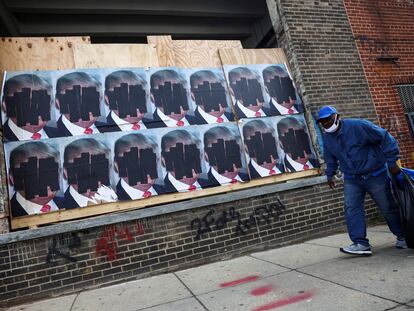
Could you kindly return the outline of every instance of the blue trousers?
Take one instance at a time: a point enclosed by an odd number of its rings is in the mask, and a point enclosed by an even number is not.
[[[359,176],[352,178],[346,178],[344,184],[345,208],[345,215],[349,236],[353,243],[357,243],[368,246],[370,241],[366,238],[366,225],[364,203],[365,196],[367,191],[375,202],[386,221],[391,232],[399,238],[404,237],[398,206],[395,201],[392,195],[390,185],[390,180],[386,171],[376,176],[371,176],[365,179]]]

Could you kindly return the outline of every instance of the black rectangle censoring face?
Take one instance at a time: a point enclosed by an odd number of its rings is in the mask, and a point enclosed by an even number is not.
[[[250,79],[242,78],[239,80],[235,81],[232,85],[233,92],[236,100],[241,100],[245,107],[252,106],[257,106],[258,104],[257,102],[263,103],[264,99],[261,86],[257,79]]]
[[[67,89],[64,94],[57,94],[57,98],[59,99],[60,107],[60,112],[63,114],[69,114],[71,122],[78,122],[80,119],[84,121],[90,121],[90,112],[95,117],[100,116],[100,95],[96,88],[97,87],[82,87],[79,85],[74,85],[72,89]]]
[[[118,113],[121,118],[124,118],[128,116],[133,117],[137,117],[137,110],[142,114],[147,112],[146,101],[146,93],[142,85],[129,85],[126,83],[121,83],[120,87],[114,87],[113,91],[107,91],[106,94],[108,96],[109,104],[109,108],[112,110],[118,110]]]
[[[128,177],[128,183],[131,187],[139,183],[145,184],[148,183],[148,176],[152,179],[158,178],[157,169],[157,162],[156,153],[150,148],[143,149],[139,149],[136,147],[131,147],[130,151],[124,152],[122,156],[116,156],[116,162],[118,163],[118,167],[119,177]]]
[[[59,190],[59,165],[53,157],[45,158],[29,157],[27,162],[20,163],[20,167],[13,167],[12,172],[15,191],[24,191],[26,200],[33,199],[35,196],[44,197],[48,196],[48,186],[52,192]]]
[[[80,193],[84,193],[88,190],[93,191],[98,191],[99,183],[105,185],[109,185],[109,162],[104,153],[98,154],[82,153],[80,158],[75,158],[72,163],[67,163],[66,166],[69,184],[77,184],[79,188],[78,191]]]
[[[274,136],[270,133],[263,133],[263,135],[260,131],[256,131],[250,138],[245,140],[245,145],[246,143],[249,153],[250,158],[256,158],[256,162],[260,165],[265,162],[269,163],[273,162],[272,159],[277,161],[278,157],[276,143]]]
[[[20,92],[16,92],[11,96],[6,96],[5,100],[7,108],[6,112],[8,117],[17,119],[17,125],[20,127],[24,126],[28,124],[34,125],[38,125],[39,121],[39,117],[41,117],[43,121],[50,121],[50,107],[51,97],[46,90],[33,90],[29,88],[22,88]]]
[[[188,110],[189,108],[187,100],[187,94],[183,84],[179,83],[172,83],[167,81],[160,85],[159,84],[158,89],[152,89],[151,91],[154,97],[155,105],[157,107],[162,107],[164,110],[164,114],[169,115],[173,113],[177,114],[181,114],[181,108],[184,110]]]
[[[189,178],[193,177],[193,169],[197,173],[201,173],[201,168],[200,151],[195,144],[184,145],[183,143],[177,143],[175,147],[171,147],[169,151],[164,151],[162,154],[165,160],[166,166],[167,171],[174,171],[176,179],[182,179],[184,176]]]

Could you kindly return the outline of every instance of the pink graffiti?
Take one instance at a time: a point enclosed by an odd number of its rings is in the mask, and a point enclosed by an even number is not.
[[[284,306],[302,301],[313,297],[314,293],[312,291],[309,291],[296,295],[291,296],[274,301],[265,305],[260,306],[252,310],[255,311],[265,311],[275,309]]]
[[[250,282],[256,281],[259,277],[260,276],[253,275],[255,276],[250,276],[236,280],[231,281],[220,284],[220,287],[229,287],[238,285]]]
[[[272,285],[266,285],[254,289],[249,293],[254,296],[258,296],[263,295],[269,292],[273,289]]]

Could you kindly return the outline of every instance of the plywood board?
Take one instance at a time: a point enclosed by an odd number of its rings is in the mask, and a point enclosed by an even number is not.
[[[167,67],[168,66],[174,66],[176,65],[175,60],[175,56],[174,52],[173,43],[171,36],[148,36],[147,39],[148,44],[155,46],[157,53],[159,66]]]
[[[70,69],[75,67],[73,53],[74,46],[81,44],[87,44],[91,41],[89,37],[54,37],[22,38],[6,38],[2,37],[0,41],[0,71],[37,70],[55,70]]]
[[[219,49],[220,57],[223,65],[253,64],[266,64],[289,63],[282,49],[278,48],[273,49]]]
[[[173,40],[173,45],[175,56],[175,62],[176,66],[188,68],[201,67],[221,67],[222,65],[219,53],[219,49],[242,49],[241,42],[236,40],[230,41],[208,40]]]
[[[81,208],[59,211],[36,215],[31,215],[15,218],[11,220],[11,226],[13,230],[21,228],[34,227],[42,224],[46,224],[64,221],[120,211],[143,208],[151,206],[179,201],[201,197],[213,195],[265,185],[288,180],[319,175],[320,171],[316,168],[311,170],[277,175],[253,180],[249,182],[233,184],[191,192],[170,194],[153,197],[143,200],[120,202],[89,206],[85,208]]]
[[[105,68],[116,67],[120,68],[131,67],[138,67],[159,66],[158,58],[156,49],[154,45],[146,44],[80,44],[74,46],[74,59],[76,68]]]

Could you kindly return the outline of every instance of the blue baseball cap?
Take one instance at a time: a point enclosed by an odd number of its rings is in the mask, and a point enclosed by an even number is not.
[[[334,107],[330,106],[324,106],[319,110],[318,115],[317,122],[318,122],[322,119],[327,118],[333,114],[336,114],[337,112],[337,111]]]

